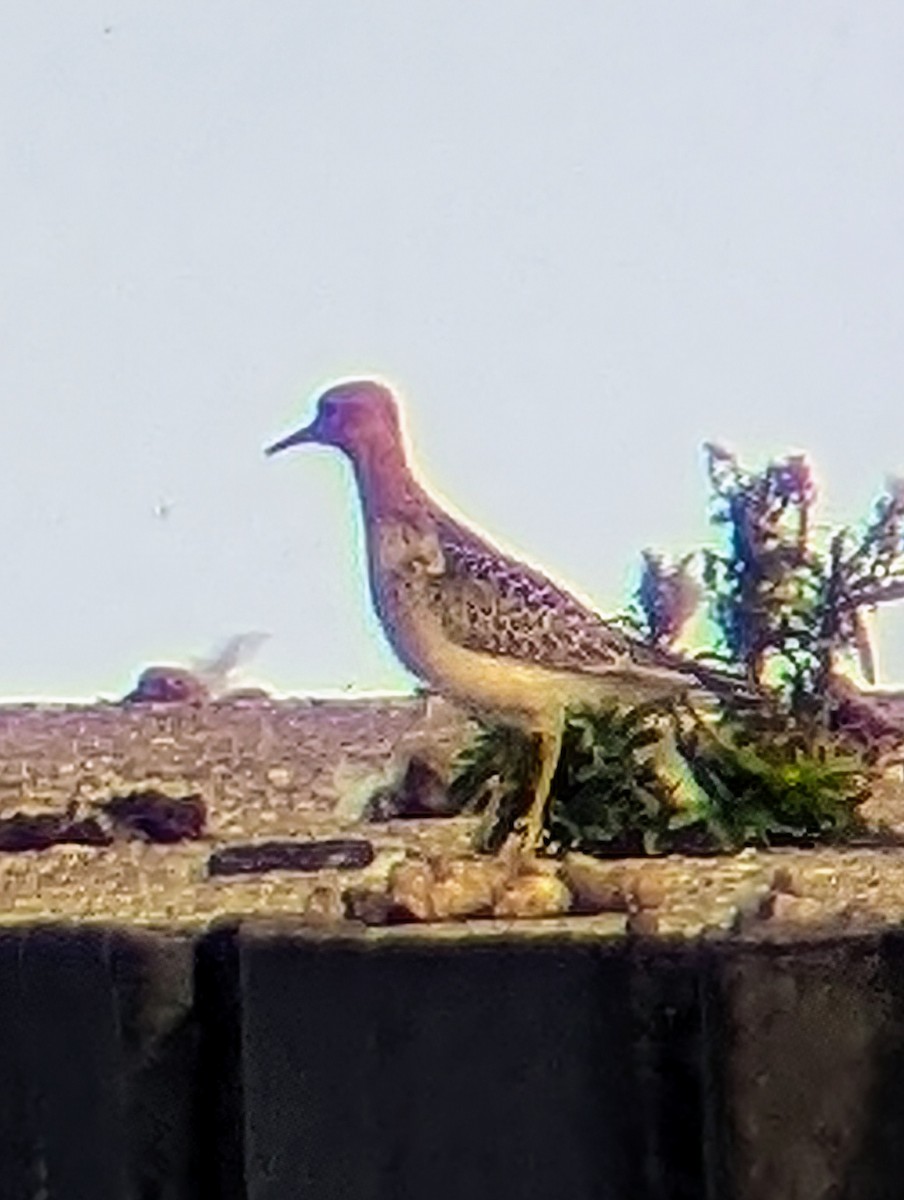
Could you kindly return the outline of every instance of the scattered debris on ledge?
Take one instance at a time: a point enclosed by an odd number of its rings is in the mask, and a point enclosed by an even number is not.
[[[904,850],[893,844],[746,851],[728,856],[600,860],[572,853],[559,860],[520,858],[509,847],[499,861],[474,855],[472,844],[479,817],[413,814],[443,809],[439,799],[448,766],[473,728],[463,714],[431,696],[387,700],[212,700],[204,704],[9,705],[0,707],[0,924],[53,920],[101,921],[197,928],[223,917],[287,917],[320,927],[369,926],[464,937],[468,929],[510,927],[644,935],[779,938],[801,929],[815,933],[900,921],[904,910]],[[867,806],[873,822],[904,829],[904,787],[892,772]],[[234,874],[210,873],[209,863],[248,867]],[[394,797],[378,815],[373,797]]]

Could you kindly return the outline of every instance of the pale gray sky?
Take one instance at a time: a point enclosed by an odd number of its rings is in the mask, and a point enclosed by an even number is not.
[[[263,444],[309,417],[311,391],[336,375],[376,371],[402,388],[423,471],[473,519],[614,610],[626,601],[641,546],[683,551],[706,533],[701,442],[720,438],[750,460],[805,447],[817,462],[829,515],[857,519],[890,471],[904,471],[904,9],[898,2],[597,2],[558,0],[307,2],[21,0],[0,13],[0,405],[0,502],[5,532],[0,600],[0,692],[9,696],[87,696],[123,692],[143,662],[183,660],[236,631],[270,632],[252,673],[284,690],[406,685],[369,614],[348,468],[324,450],[265,461]],[[884,677],[904,678],[904,608],[883,620],[880,663]]]

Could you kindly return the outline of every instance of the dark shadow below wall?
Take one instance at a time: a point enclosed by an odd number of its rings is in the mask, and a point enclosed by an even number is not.
[[[328,934],[286,921],[218,925],[196,938],[176,932],[54,925],[0,930],[0,1200],[480,1200],[502,1196],[530,1200],[887,1200],[901,1197],[904,1160],[904,936],[899,931],[772,944],[726,939],[683,943],[651,938],[595,940],[558,934],[374,934],[343,926]]]

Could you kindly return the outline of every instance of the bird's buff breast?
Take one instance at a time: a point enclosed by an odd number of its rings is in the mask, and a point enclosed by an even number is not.
[[[431,577],[425,572],[407,570],[403,573],[371,571],[371,588],[376,609],[393,650],[408,669],[435,690],[471,708],[539,721],[571,704],[597,702],[602,681],[587,677],[583,680],[527,660],[474,651],[451,640],[444,629]]]

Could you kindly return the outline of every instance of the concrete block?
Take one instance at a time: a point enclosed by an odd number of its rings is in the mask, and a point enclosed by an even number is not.
[[[901,1200],[904,1183],[904,939],[896,934],[884,937],[860,935],[782,944],[726,945],[720,953],[706,1010],[712,1083],[709,1093],[711,1127],[718,1130],[711,1149],[710,1200],[728,1196],[753,1200]]]
[[[195,1195],[189,1108],[193,1094],[192,951],[187,939],[60,925],[3,931],[0,940],[0,1069],[3,1073],[0,1108],[0,1195],[11,1200],[108,1200],[182,1200]]]
[[[510,937],[483,940],[476,931],[465,941],[366,935],[327,939],[305,929],[263,924],[243,926],[240,935],[248,1200],[334,1200],[468,1200],[504,1196],[541,1200],[557,1195],[574,1200],[611,1200],[641,1197],[642,1130],[633,1061],[630,965],[623,946]]]

